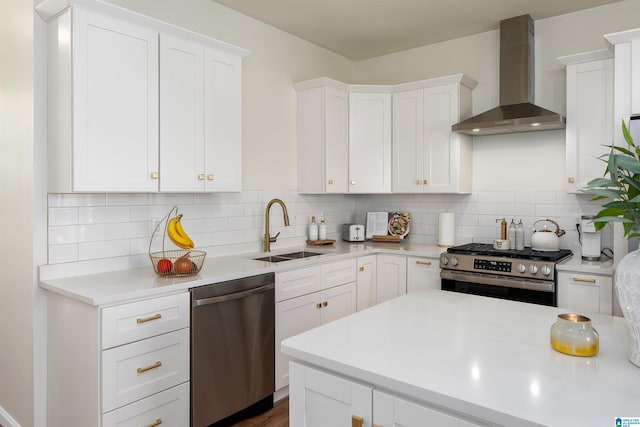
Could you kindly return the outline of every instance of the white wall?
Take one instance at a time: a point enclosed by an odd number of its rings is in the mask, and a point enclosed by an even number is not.
[[[0,5],[2,12],[0,19],[0,130],[0,201],[0,222],[3,226],[0,256],[3,266],[0,287],[0,379],[0,423],[11,427],[14,420],[23,426],[33,426],[34,397],[33,376],[34,299],[33,234],[33,125],[33,4],[27,1],[1,0]]]

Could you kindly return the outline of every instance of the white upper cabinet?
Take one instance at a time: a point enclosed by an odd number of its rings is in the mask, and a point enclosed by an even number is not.
[[[321,78],[296,84],[298,104],[297,129],[298,171],[298,191],[303,194],[348,193],[348,102],[347,85],[327,78]]]
[[[158,184],[158,33],[147,28],[81,8],[66,10],[48,25],[49,67],[48,87],[49,91],[49,192],[84,191],[156,191]]]
[[[597,158],[608,151],[604,145],[613,145],[613,113],[614,69],[612,55],[607,49],[562,57],[557,59],[566,66],[566,155],[567,193],[577,193],[585,187],[589,181],[603,175],[605,164]]]
[[[349,193],[391,193],[391,93],[367,92],[367,87],[363,87],[356,93],[349,93]]]
[[[393,98],[393,192],[408,193],[471,193],[472,163],[472,141],[471,137],[451,131],[451,126],[471,115],[471,91],[477,83],[461,74],[449,77],[428,80],[395,86]]]
[[[204,45],[161,33],[160,45],[160,190],[181,192],[224,191],[241,191],[241,115],[240,102],[241,80],[241,59],[236,56],[219,52]]]
[[[240,191],[240,61],[247,51],[105,3],[97,2],[46,0],[35,9],[48,23],[48,120],[49,192],[142,192],[169,191]]]

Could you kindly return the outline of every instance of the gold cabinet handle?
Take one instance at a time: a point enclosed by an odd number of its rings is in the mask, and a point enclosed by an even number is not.
[[[202,180],[201,181],[205,179],[205,174],[198,174],[198,180]]]
[[[363,427],[364,422],[364,418],[359,416],[352,415],[352,427]]]
[[[214,174],[209,174],[207,177],[207,178],[209,181],[213,181],[214,179]]]
[[[366,267],[363,266],[359,267],[359,271],[362,272],[366,271],[365,270],[365,268]]]
[[[325,300],[322,304],[323,307],[326,307],[328,304],[327,300],[326,302]]]
[[[422,184],[421,180],[417,179],[419,180],[416,180],[416,184],[418,185]]]
[[[428,183],[429,183],[427,179],[425,179],[424,181],[423,179],[423,184],[428,185]]]
[[[430,261],[421,261],[417,260],[416,263],[418,265],[424,265],[428,266],[432,265],[432,262]]]
[[[137,373],[143,373],[148,371],[154,369],[161,367],[162,365],[161,361],[156,361],[155,364],[146,367],[138,368],[137,369]]]
[[[596,279],[591,278],[591,279],[577,277],[573,277],[573,281],[575,282],[592,283],[596,283]]]
[[[356,185],[356,181],[355,180],[351,180],[350,184],[351,182],[351,185]]]
[[[162,420],[161,418],[157,418],[155,422],[147,426],[148,427],[155,427],[160,425],[161,423],[162,425]]]
[[[154,179],[158,179],[159,177],[159,173],[157,172],[152,172],[151,174],[151,178]]]
[[[321,308],[322,306],[322,304],[321,303],[317,303],[316,306],[316,308]]]
[[[136,324],[140,324],[155,320],[161,319],[162,315],[159,313],[158,313],[154,315],[146,318],[137,318],[136,322],[138,323]]]
[[[569,183],[573,184],[575,182],[575,178],[573,177],[568,177],[568,183]]]
[[[328,182],[329,185],[333,185],[334,184],[334,180],[333,179],[329,179]]]

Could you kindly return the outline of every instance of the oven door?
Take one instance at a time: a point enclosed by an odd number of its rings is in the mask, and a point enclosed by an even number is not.
[[[441,290],[464,293],[538,304],[550,306],[557,306],[557,300],[554,281],[514,278],[481,273],[473,273],[441,269]]]

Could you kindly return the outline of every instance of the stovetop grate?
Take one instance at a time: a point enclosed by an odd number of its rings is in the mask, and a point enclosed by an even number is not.
[[[527,247],[523,250],[495,250],[492,245],[480,243],[469,243],[452,247],[447,249],[447,253],[490,256],[536,260],[558,262],[571,255],[573,251],[566,249],[561,249],[557,251],[540,251]]]

